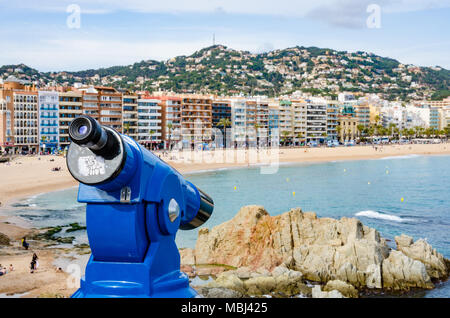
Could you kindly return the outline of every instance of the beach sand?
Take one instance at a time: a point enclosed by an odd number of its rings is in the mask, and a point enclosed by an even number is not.
[[[32,252],[23,250],[19,246],[20,239],[34,230],[23,225],[12,217],[2,216],[0,207],[0,232],[8,236],[11,240],[11,246],[0,247],[0,265],[7,266],[12,263],[15,267],[16,271],[0,277],[0,294],[17,294],[23,297],[47,297],[68,296],[75,291],[67,287],[67,273],[56,273],[53,263],[59,252],[55,249],[49,249],[39,242],[31,242],[33,250],[37,253],[40,258],[41,266],[38,272],[33,274],[28,273]],[[3,207],[15,200],[33,195],[71,187],[77,185],[67,169],[64,158],[60,156],[18,157],[8,164],[0,163],[0,201]],[[277,156],[269,158],[283,163],[318,162],[330,161],[375,159],[394,156],[423,155],[450,155],[450,143],[442,144],[418,145],[390,145],[373,147],[369,146],[364,146],[329,148],[280,148]],[[251,160],[261,155],[262,152],[239,150],[227,150],[228,153],[207,151],[178,154],[174,154],[170,157],[159,154],[163,160],[174,166],[181,173],[239,167],[270,163],[266,160],[260,161]],[[50,171],[55,167],[62,167],[61,171]],[[173,156],[177,156],[179,160],[173,160]],[[233,160],[224,160],[231,157]]]

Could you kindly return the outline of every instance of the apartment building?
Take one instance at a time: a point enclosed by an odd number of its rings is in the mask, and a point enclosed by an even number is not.
[[[327,139],[330,140],[338,140],[338,133],[337,128],[339,124],[339,118],[340,110],[338,104],[334,102],[328,102],[327,105]]]
[[[229,100],[224,100],[220,99],[222,100],[213,100],[212,103],[212,125],[213,127],[222,128],[220,129],[224,128],[218,125],[221,119],[228,119],[231,123],[231,101]]]
[[[141,144],[150,149],[153,149],[161,144],[162,140],[162,125],[161,127],[162,119],[162,112],[160,103],[160,100],[147,95],[140,95],[137,101],[138,105],[137,107],[138,115],[138,122],[137,141]]]
[[[306,137],[306,143],[313,142],[321,143],[325,141],[327,132],[327,107],[326,103],[320,103],[308,101],[307,104],[307,114]]]
[[[107,126],[116,130],[119,132],[123,132],[122,117],[122,94],[115,89],[111,87],[96,86],[95,88],[98,92],[100,114],[99,118],[101,124]]]
[[[83,114],[88,115],[98,120],[100,124],[107,126],[121,132],[123,131],[122,120],[122,94],[115,89],[111,87],[96,86],[94,87],[91,86],[86,88],[79,88],[83,95]]]
[[[294,138],[293,118],[292,103],[290,100],[281,100],[279,106],[279,126],[280,136],[284,139],[290,139]]]
[[[0,142],[4,151],[15,152],[37,153],[39,149],[38,130],[38,93],[33,87],[27,86],[13,76],[9,76],[0,88],[0,100],[3,100],[2,113],[0,127],[2,126],[2,130]]]
[[[359,135],[357,127],[358,125],[358,118],[355,117],[350,115],[339,115],[339,140],[342,142],[350,141],[351,140],[355,140],[358,136]]]
[[[79,116],[83,114],[83,96],[81,92],[71,91],[59,93],[59,144],[62,149],[69,146],[70,142],[69,133],[69,126],[72,120]]]
[[[269,101],[264,99],[256,99],[256,126],[254,126],[258,135],[258,137],[266,138],[268,137],[269,125]]]
[[[268,123],[269,133],[271,136],[276,129],[277,132],[278,137],[279,135],[279,113],[280,115],[279,106],[279,101],[277,100],[273,100],[269,102]]]
[[[355,116],[358,120],[358,125],[362,125],[366,128],[370,126],[370,108],[368,104],[357,104],[353,106],[355,114]]]
[[[57,151],[59,147],[59,99],[58,92],[52,91],[38,91],[38,105],[39,109],[38,113],[39,123],[38,121],[39,132],[38,136],[39,144],[40,151],[44,153]]]
[[[439,130],[442,130],[448,127],[449,129],[450,127],[450,106],[446,106],[439,109]]]
[[[13,143],[12,122],[11,115],[12,113],[10,109],[8,109],[6,100],[0,98],[0,153],[2,153],[14,145]]]
[[[450,107],[450,97],[448,97],[442,100],[433,101],[431,100],[426,100],[418,102],[416,102],[416,105],[427,105],[431,107],[443,108],[444,107]]]
[[[307,133],[307,103],[303,100],[297,100],[293,99],[291,102],[291,135],[293,136],[293,140],[294,144],[304,144],[306,139]]]
[[[247,139],[246,122],[246,99],[231,99],[231,111],[232,131],[232,135],[231,139],[234,140],[236,146],[240,147],[245,145]]]
[[[192,147],[194,142],[207,142],[211,141],[212,133],[212,97],[204,95],[183,95],[181,103],[181,133],[184,147]]]
[[[122,104],[122,132],[133,139],[138,140],[138,96],[129,92],[125,92],[122,99],[123,103]]]
[[[430,110],[429,119],[429,127],[436,130],[439,130],[440,124],[439,116],[439,112],[440,108],[438,107],[430,107],[429,110]]]
[[[162,105],[162,140],[164,141],[164,145],[165,149],[181,148],[182,146],[181,123],[182,119],[181,114],[181,107],[182,97],[166,96],[160,98]]]

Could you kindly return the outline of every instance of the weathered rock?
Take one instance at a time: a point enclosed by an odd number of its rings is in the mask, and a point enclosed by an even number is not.
[[[215,281],[207,284],[206,287],[211,288],[223,288],[235,290],[244,295],[251,296],[261,296],[270,294],[272,295],[288,297],[300,294],[311,295],[311,289],[304,284],[302,278],[302,274],[299,272],[291,270],[282,271],[280,270],[276,271],[276,276],[270,274],[259,274],[253,277],[241,280],[238,276],[238,270],[230,271],[220,274]]]
[[[247,267],[252,270],[263,269],[270,271],[276,267],[282,265],[302,272],[306,279],[322,282],[338,279],[348,282],[358,287],[366,287],[368,280],[371,288],[381,288],[381,262],[388,254],[388,247],[377,231],[364,226],[356,219],[343,218],[339,220],[328,218],[319,218],[312,212],[303,213],[300,209],[295,209],[281,215],[272,217],[260,206],[248,206],[242,208],[236,216],[231,220],[215,227],[210,231],[206,229],[200,230],[195,250],[195,255],[197,263],[221,263],[238,267]]]
[[[243,281],[237,277],[234,273],[224,272],[217,277],[215,281],[212,282],[207,284],[206,287],[208,287],[215,288],[213,287],[224,288],[234,290],[239,292],[243,294],[245,294],[245,289]]]
[[[181,265],[180,268],[181,271],[185,273],[190,277],[192,277],[196,276],[196,275],[195,271],[193,267],[189,265]]]
[[[0,245],[4,245],[6,246],[10,245],[10,238],[6,235],[2,233],[0,233]]]
[[[276,287],[276,281],[274,277],[268,276],[263,276],[259,277],[251,278],[244,282],[245,290],[246,288],[246,293],[249,295],[261,296],[266,294],[270,294],[271,292],[275,291]]]
[[[190,248],[184,248],[179,250],[180,256],[180,263],[183,265],[194,265],[196,264],[194,250]]]
[[[337,280],[350,284],[357,289],[375,289],[408,290],[413,287],[428,288],[433,287],[430,278],[441,279],[448,277],[450,262],[423,240],[413,242],[412,238],[405,236],[397,237],[396,241],[401,254],[390,252],[386,242],[376,230],[363,225],[360,221],[354,218],[342,218],[338,220],[327,218],[317,218],[316,214],[295,209],[280,215],[271,217],[262,206],[248,206],[242,208],[233,219],[209,230],[204,228],[200,230],[194,254],[194,258],[197,264],[223,264],[238,268],[234,273],[237,279],[249,279],[251,283],[260,281],[262,288],[253,283],[251,291],[258,295],[270,289],[274,292],[280,290],[287,294],[295,294],[298,289],[295,284],[287,281],[284,276],[291,270],[299,271],[302,279],[324,283]],[[275,279],[275,287],[272,289],[272,279],[267,279],[270,275]]]
[[[324,286],[323,291],[329,292],[335,290],[339,291],[344,297],[349,298],[358,298],[359,294],[357,290],[351,285],[345,282],[338,280],[332,280],[334,281],[330,281]]]
[[[405,255],[399,251],[391,251],[389,257],[383,261],[382,268],[383,286],[385,289],[396,290],[408,290],[412,288],[417,288],[432,289],[434,286],[427,272],[424,264]]]
[[[205,287],[194,287],[200,295],[201,295],[206,298],[242,298],[243,296],[242,294],[237,291],[230,289],[219,287],[211,287],[213,288]]]
[[[340,292],[336,290],[328,291],[322,291],[320,285],[317,285],[312,288],[312,298],[345,298]]]
[[[197,265],[196,267],[195,265],[196,273],[199,276],[217,276],[222,273],[229,270],[225,267],[221,266],[211,266]]]
[[[406,235],[396,236],[395,239],[398,250],[407,256],[424,264],[427,272],[430,277],[436,279],[446,279],[449,275],[448,269],[444,258],[442,254],[438,253],[432,246],[422,239],[419,240],[414,243],[412,238]]]

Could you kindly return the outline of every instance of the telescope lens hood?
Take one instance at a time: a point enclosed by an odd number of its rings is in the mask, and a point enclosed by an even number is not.
[[[210,217],[212,214],[214,208],[214,204],[213,199],[201,190],[198,188],[196,189],[199,191],[200,197],[200,205],[199,210],[195,217],[188,223],[180,225],[180,229],[183,230],[191,230],[199,227],[205,223]]]

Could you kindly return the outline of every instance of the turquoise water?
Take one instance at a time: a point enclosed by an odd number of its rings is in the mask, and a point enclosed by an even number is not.
[[[450,259],[450,156],[406,156],[401,157],[372,160],[290,165],[281,166],[277,174],[269,175],[260,174],[259,168],[225,170],[186,175],[187,178],[211,196],[215,202],[215,211],[206,226],[211,227],[231,219],[242,206],[252,204],[263,205],[272,216],[285,212],[294,207],[300,207],[305,211],[315,211],[319,217],[358,217],[363,223],[380,231],[384,237],[392,240],[394,236],[404,233],[412,236],[416,239],[425,238],[440,252]],[[37,226],[62,225],[74,222],[84,223],[83,205],[76,203],[76,188],[53,193],[41,195],[24,202],[13,212],[30,220]],[[178,247],[194,247],[198,230],[186,232],[180,231],[177,237]],[[434,290],[426,293],[426,297],[450,297],[450,283],[444,283]],[[79,232],[77,238],[77,242],[86,241],[85,232]]]

